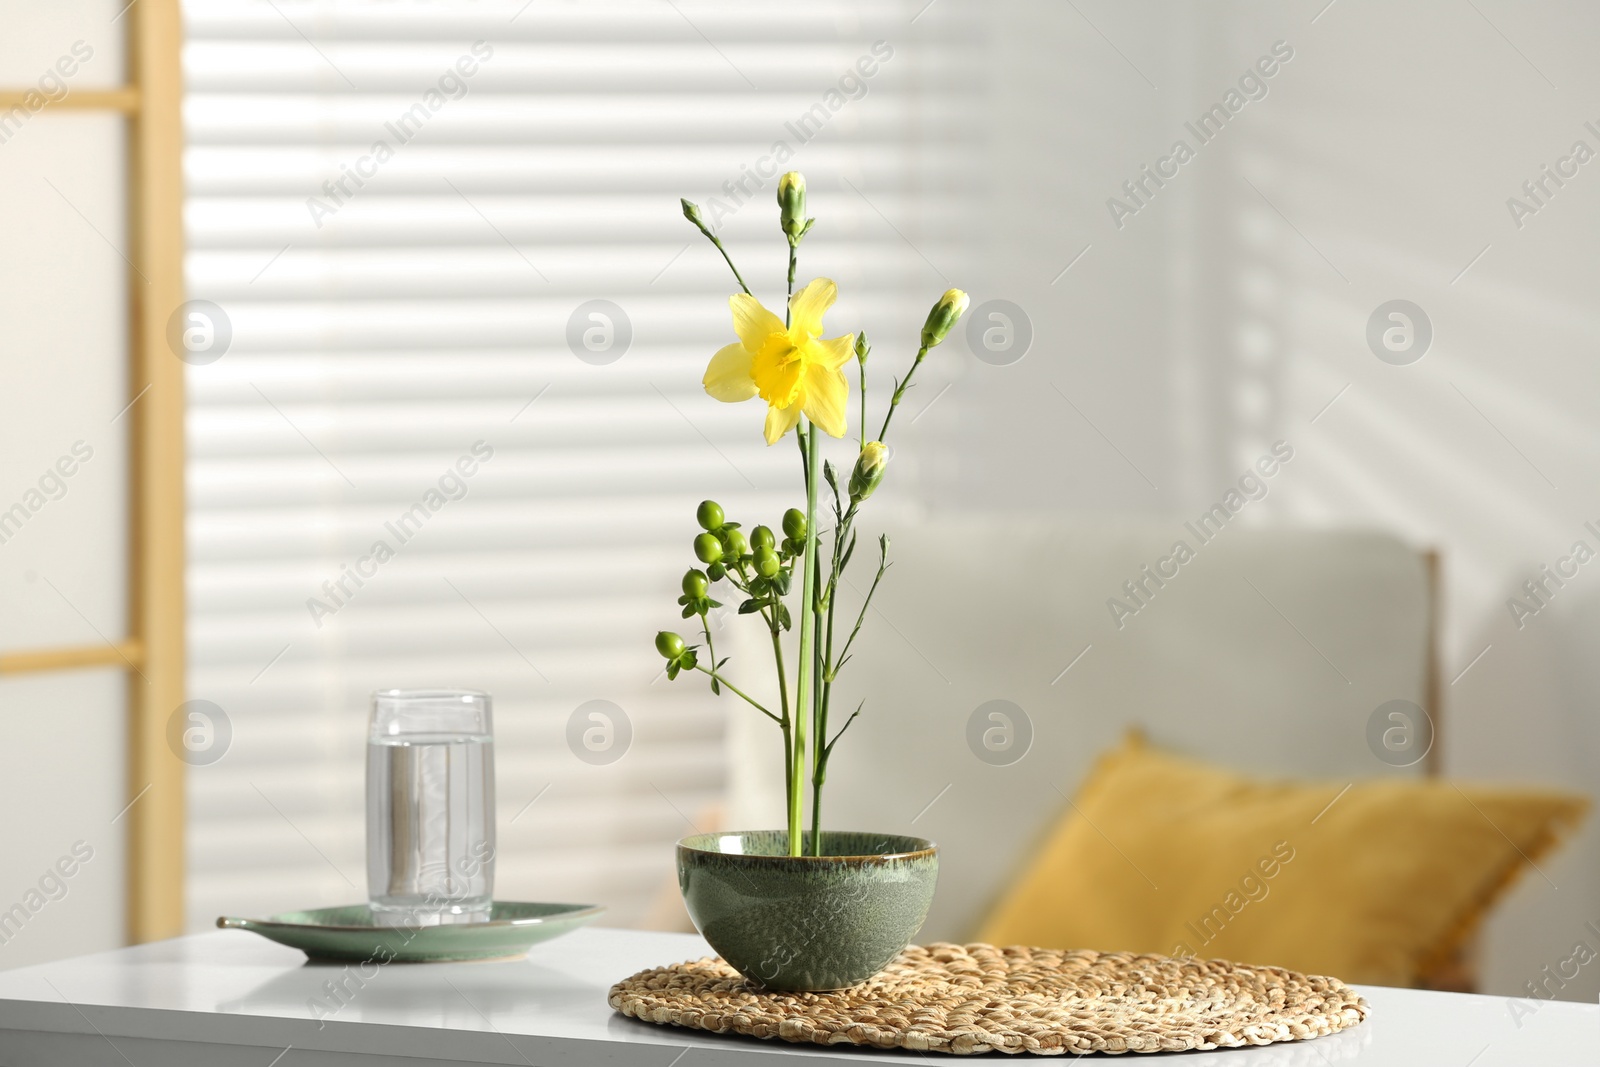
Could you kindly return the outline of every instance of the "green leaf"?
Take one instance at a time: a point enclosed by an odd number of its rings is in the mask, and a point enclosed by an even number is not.
[[[786,595],[790,592],[792,575],[792,570],[787,569],[780,572],[773,582],[776,587],[777,591],[780,595]]]
[[[786,605],[779,601],[776,605],[780,624],[784,630],[789,630],[792,624],[790,613]]]
[[[720,686],[717,678],[713,676],[710,683],[711,692],[715,695],[720,695]]]
[[[761,599],[752,598],[743,602],[738,609],[738,614],[743,615],[755,613],[761,610],[765,605],[765,601]]]
[[[852,530],[851,539],[842,556],[839,568],[841,574],[849,563],[855,549],[858,535]]]
[[[831,754],[833,748],[849,727],[861,713],[864,703],[864,699],[831,740],[827,742],[823,751],[825,768],[826,760]]]
[[[681,616],[684,619],[688,619],[694,617],[697,613],[692,605],[688,605],[682,609]]]
[[[693,670],[697,665],[697,656],[693,650],[694,646],[692,646],[679,657],[679,662],[684,670]]]
[[[666,673],[669,680],[675,680],[679,672],[680,668],[676,659],[668,663],[666,667]]]

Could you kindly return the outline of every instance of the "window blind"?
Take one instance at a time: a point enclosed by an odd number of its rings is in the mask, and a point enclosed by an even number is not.
[[[764,447],[755,408],[716,404],[698,388],[706,359],[731,336],[725,301],[734,286],[721,260],[678,214],[678,195],[700,201],[761,298],[780,306],[784,254],[772,204],[778,172],[804,169],[821,222],[802,254],[801,278],[834,276],[844,294],[828,325],[912,335],[931,297],[946,287],[958,227],[949,224],[965,165],[949,140],[977,106],[960,42],[972,32],[936,9],[886,0],[787,7],[679,2],[556,3],[186,0],[188,295],[209,302],[227,348],[188,367],[190,696],[220,708],[226,751],[189,769],[188,917],[196,929],[223,913],[252,914],[365,899],[363,781],[367,694],[377,687],[457,684],[495,695],[500,898],[605,902],[612,923],[638,923],[671,873],[671,841],[712,819],[726,782],[722,717],[735,712],[691,682],[666,682],[650,640],[671,625],[698,498],[717,495],[732,513],[772,522],[797,498],[794,446]]]

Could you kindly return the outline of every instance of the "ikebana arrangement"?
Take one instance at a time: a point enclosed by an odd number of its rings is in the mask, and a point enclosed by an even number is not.
[[[690,671],[706,674],[712,694],[730,693],[770,719],[782,733],[787,829],[699,835],[678,844],[679,875],[689,913],[714,948],[749,978],[778,989],[836,989],[871,977],[909,942],[927,913],[937,869],[936,848],[920,838],[823,831],[822,800],[830,756],[862,706],[833,727],[833,693],[889,562],[890,539],[879,536],[876,572],[853,618],[839,610],[840,583],[857,550],[856,519],[885,476],[890,454],[886,440],[895,413],[929,352],[942,343],[968,306],[967,294],[951,288],[935,302],[921,328],[916,354],[902,377],[894,379],[881,424],[869,438],[867,364],[872,350],[863,332],[824,338],[823,318],[838,294],[834,281],[818,277],[795,291],[798,250],[817,220],[808,217],[805,180],[791,171],[777,185],[780,226],[788,245],[787,300],[782,319],[757,299],[695,204],[681,200],[684,215],[722,255],[741,291],[729,297],[736,340],[714,353],[702,382],[709,396],[726,403],[765,400],[764,437],[770,447],[794,430],[803,474],[804,506],[788,509],[777,526],[756,525],[747,532],[711,499],[699,504],[693,551],[698,562],[682,578],[681,617],[699,620],[705,650],[672,631],[660,631],[655,642],[670,680]],[[740,597],[738,614],[759,616],[770,638],[778,695],[777,708],[768,708],[725,675],[728,659],[717,659],[709,613],[732,593]],[[858,451],[848,478],[822,457],[818,432],[840,439],[851,433],[851,392],[859,389]],[[818,511],[824,485],[831,529],[819,531]],[[786,638],[798,628],[792,673],[785,650]],[[810,832],[804,830],[803,803],[808,781],[811,795]],[[855,387],[845,372],[853,360]]]

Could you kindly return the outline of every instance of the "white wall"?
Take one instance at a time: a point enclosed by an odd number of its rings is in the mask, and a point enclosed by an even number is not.
[[[1600,226],[1600,162],[1588,164],[1519,230],[1505,201],[1579,139],[1600,152],[1600,110],[1588,105],[1600,83],[1588,56],[1600,34],[1600,10],[1571,4],[1326,2],[1190,5],[1093,2],[990,6],[994,189],[983,207],[993,240],[973,302],[1001,295],[1029,310],[1037,340],[1021,363],[997,368],[968,357],[952,396],[900,438],[901,451],[935,455],[934,495],[952,507],[974,502],[1082,514],[1184,515],[1217,496],[1266,442],[1282,436],[1298,453],[1257,516],[1279,522],[1383,527],[1443,553],[1446,571],[1444,769],[1453,776],[1600,792],[1600,675],[1591,649],[1600,617],[1600,564],[1589,565],[1520,630],[1505,605],[1521,583],[1581,540],[1600,550],[1584,521],[1600,517],[1600,370],[1592,263]],[[1600,919],[1600,820],[1591,820],[1576,840],[1522,878],[1487,930],[1486,991],[1509,995],[1570,954],[1587,920]],[[1192,121],[1280,40],[1295,52],[1248,105],[1119,230],[1105,205],[1124,181],[1164,154]],[[1431,350],[1409,367],[1380,362],[1363,338],[1370,313],[1395,297],[1420,304],[1434,324]],[[1600,986],[1597,963],[1560,993],[1592,1001]]]
[[[0,126],[0,202],[7,206],[0,264],[0,511],[13,515],[12,525],[0,525],[0,651],[119,641],[125,635],[125,555],[126,417],[116,418],[128,401],[123,120],[116,116],[44,111]],[[0,678],[0,968],[113,947],[123,939],[125,804],[125,679],[122,671],[102,669]],[[54,94],[122,83],[121,4],[80,1],[50,5],[4,0],[0,8],[0,88],[33,88],[79,45],[70,76],[44,86]]]

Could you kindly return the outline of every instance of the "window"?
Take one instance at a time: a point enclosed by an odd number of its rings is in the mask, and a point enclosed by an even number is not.
[[[939,36],[971,33],[917,2],[821,3],[800,10],[727,3],[437,3],[192,0],[186,4],[188,290],[218,306],[226,353],[189,369],[190,697],[216,703],[231,734],[223,759],[190,769],[188,917],[197,929],[222,912],[251,914],[364,899],[363,751],[367,693],[385,685],[457,684],[487,689],[495,698],[502,898],[607,902],[612,923],[639,922],[671,870],[671,842],[711,815],[724,787],[723,708],[704,688],[661,680],[652,633],[669,624],[700,495],[715,494],[733,511],[777,518],[796,495],[793,446],[764,447],[753,410],[716,404],[697,387],[706,359],[732,334],[716,298],[733,290],[723,262],[677,213],[680,194],[701,202],[759,295],[777,304],[784,267],[772,199],[777,172],[803,168],[833,232],[802,256],[801,279],[824,273],[841,282],[840,330],[920,321],[955,229],[936,214],[961,177],[935,109],[961,106],[957,75],[935,70]]]

